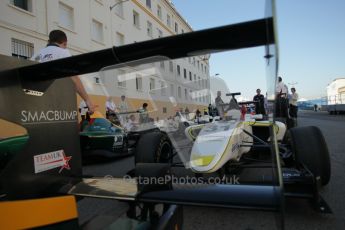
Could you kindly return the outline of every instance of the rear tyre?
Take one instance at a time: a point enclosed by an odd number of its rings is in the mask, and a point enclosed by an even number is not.
[[[161,132],[153,132],[147,133],[142,135],[139,140],[136,147],[135,154],[135,164],[140,163],[171,163],[172,161],[173,150],[172,145],[167,135]]]
[[[326,185],[330,182],[331,170],[330,158],[327,145],[323,135],[320,129],[314,126],[308,126],[304,127],[298,127],[290,129],[290,139],[292,150],[295,156],[296,161],[303,164],[313,173],[315,177],[320,177],[322,185]]]

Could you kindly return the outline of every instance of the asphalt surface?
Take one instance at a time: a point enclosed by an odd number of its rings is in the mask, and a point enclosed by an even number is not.
[[[315,212],[307,201],[298,199],[286,199],[285,224],[286,229],[345,229],[345,125],[345,115],[329,115],[325,112],[299,111],[298,126],[307,126],[311,125],[319,127],[322,131],[326,140],[331,156],[332,174],[330,183],[322,189],[321,194],[333,211],[333,214],[322,214]],[[184,207],[184,229],[242,229],[246,230],[253,229],[278,229],[277,225],[279,217],[276,213],[260,211],[253,211],[203,207]],[[90,229],[100,229],[108,222],[117,217],[122,215],[126,210],[126,204],[118,201],[86,198],[78,202],[80,224],[84,224],[94,217],[101,215],[97,221],[88,225]],[[93,165],[84,166],[84,174],[92,176],[103,176],[110,175],[116,177],[121,177],[130,169],[134,167],[133,158],[129,157]]]

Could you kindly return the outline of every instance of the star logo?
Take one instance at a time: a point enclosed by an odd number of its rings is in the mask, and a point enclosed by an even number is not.
[[[60,174],[64,168],[65,169],[69,170],[71,169],[69,163],[70,159],[71,161],[72,156],[66,156],[64,152],[63,153],[63,158],[62,160],[63,164],[60,169],[59,172]]]

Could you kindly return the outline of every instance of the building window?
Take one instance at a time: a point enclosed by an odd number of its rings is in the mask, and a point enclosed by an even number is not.
[[[94,77],[95,82],[96,84],[100,84],[100,78],[98,77]]]
[[[204,68],[203,69],[203,64],[201,62],[201,72],[203,72]]]
[[[162,80],[161,83],[161,95],[164,96],[166,95],[166,87],[164,82]]]
[[[175,95],[174,92],[174,85],[172,84],[170,84],[170,96],[174,96]]]
[[[59,25],[60,25],[68,29],[73,30],[74,28],[74,12],[73,8],[70,7],[60,2],[59,3]]]
[[[149,87],[150,91],[155,89],[155,79],[151,78],[150,79]]]
[[[15,6],[24,10],[32,12],[32,1],[30,0],[10,0],[10,4],[14,5]]]
[[[142,91],[142,78],[138,73],[136,76],[136,90],[138,91]]]
[[[159,39],[161,37],[163,37],[163,32],[159,29],[157,27],[158,35]]]
[[[180,65],[177,65],[177,72],[178,76],[182,76],[181,75]]]
[[[205,65],[205,73],[207,73],[207,69]]]
[[[168,27],[171,27],[171,19],[170,15],[167,15],[167,23]]]
[[[147,35],[150,37],[152,37],[152,23],[148,21],[147,22]]]
[[[167,114],[165,113],[167,113],[167,108],[165,107],[163,107],[163,113]]]
[[[34,48],[34,44],[32,43],[27,42],[12,38],[11,40],[12,52],[12,56],[17,57],[23,59],[28,59],[32,57],[33,56]]]
[[[169,61],[169,68],[170,72],[173,72],[173,62],[171,61]]]
[[[92,32],[91,36],[93,40],[100,42],[103,42],[104,41],[103,32],[103,24],[93,19],[92,22],[92,29],[91,33]]]
[[[195,57],[193,57],[193,64],[195,67]]]
[[[185,98],[187,101],[188,97],[187,89],[184,89]]]
[[[187,79],[187,71],[184,67],[184,78]]]
[[[192,74],[189,70],[189,78],[191,82],[192,80]]]
[[[201,85],[201,80],[199,76],[198,78],[198,83],[200,87]]]
[[[157,15],[161,20],[162,18],[162,10],[161,6],[157,5]]]
[[[164,61],[161,61],[160,63],[160,67],[163,69],[165,69],[165,66]]]
[[[151,9],[151,0],[146,0],[146,6]]]
[[[122,88],[126,88],[126,77],[125,79],[126,72],[123,70],[119,69],[118,72],[118,87]]]
[[[178,97],[181,98],[181,87],[179,85],[178,90]]]
[[[178,33],[178,25],[176,21],[175,24],[175,33]]]
[[[194,74],[194,80],[196,84],[196,74]]]
[[[189,91],[190,97],[191,102],[193,99],[192,94],[192,90]]]
[[[197,64],[198,69],[199,69],[200,63],[198,59]]]
[[[115,36],[115,45],[119,46],[124,45],[124,35],[120,33],[117,32]]]
[[[133,11],[133,25],[138,28],[140,27],[139,13],[135,11]]]
[[[114,2],[112,9],[116,10],[115,11],[115,15],[116,14],[121,17],[123,18],[123,0],[115,0],[115,4]]]

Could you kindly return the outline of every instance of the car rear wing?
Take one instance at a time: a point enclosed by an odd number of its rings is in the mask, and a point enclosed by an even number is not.
[[[172,184],[172,189],[164,189],[153,191],[148,191],[144,192],[140,190],[136,179],[110,178],[89,178],[82,181],[70,188],[67,193],[79,196],[94,197],[108,199],[113,199],[125,201],[134,201],[151,203],[174,204],[200,206],[223,207],[231,208],[252,209],[272,211],[280,211],[281,197],[276,195],[282,193],[281,188],[277,186],[247,185],[207,184],[194,185],[189,183],[183,184]]]

